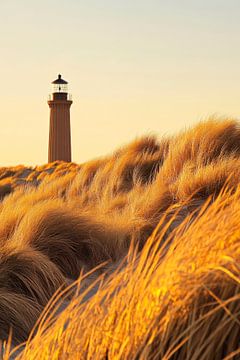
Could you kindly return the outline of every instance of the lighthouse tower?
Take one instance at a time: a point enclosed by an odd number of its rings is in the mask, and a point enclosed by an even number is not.
[[[68,93],[68,82],[62,79],[61,75],[58,75],[58,79],[52,82],[52,93],[48,102],[50,109],[50,121],[49,138],[48,161],[49,163],[58,160],[66,161],[67,162],[71,162],[71,141],[70,118],[70,109],[72,102]]]

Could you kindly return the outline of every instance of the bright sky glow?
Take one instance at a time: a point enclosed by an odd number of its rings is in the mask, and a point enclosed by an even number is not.
[[[107,0],[10,0],[0,2],[0,44],[1,48],[0,65],[1,70],[0,101],[0,113],[1,135],[0,147],[1,159],[0,166],[23,164],[28,165],[43,164],[47,162],[49,111],[47,101],[51,81],[55,79],[59,72],[68,81],[73,100],[71,115],[73,160],[79,163],[108,153],[139,135],[152,133],[161,134],[172,133],[214,114],[238,117],[240,113],[240,48],[239,44],[240,24],[240,4],[239,0]]]

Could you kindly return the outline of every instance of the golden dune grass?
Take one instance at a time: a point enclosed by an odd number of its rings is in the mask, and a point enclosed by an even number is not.
[[[211,119],[170,138],[159,139],[152,137],[141,138],[120,149],[110,156],[80,165],[57,162],[32,169],[3,168],[0,172],[0,188],[8,183],[12,192],[1,192],[3,200],[0,204],[0,241],[1,245],[0,274],[0,335],[2,340],[7,340],[10,333],[13,346],[27,340],[18,359],[223,359],[240,358],[239,342],[240,324],[239,280],[240,240],[240,157],[240,126],[233,120]],[[9,358],[10,347],[5,345],[5,360]],[[39,320],[39,315],[47,304],[46,312]]]

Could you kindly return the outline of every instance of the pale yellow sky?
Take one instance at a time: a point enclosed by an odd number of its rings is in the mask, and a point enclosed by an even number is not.
[[[152,133],[160,135],[172,133],[214,114],[240,117],[240,49],[239,44],[240,22],[240,3],[236,0],[184,0],[180,1],[142,0],[88,0],[44,0],[40,1],[28,0],[13,0],[0,3],[0,28],[1,64],[0,109],[1,135],[0,147],[1,157],[0,166],[23,164],[30,165],[47,163],[49,112],[47,101],[51,81],[55,79],[59,72],[68,81],[73,100],[71,114],[73,161],[80,162],[109,153],[118,147],[140,135]]]

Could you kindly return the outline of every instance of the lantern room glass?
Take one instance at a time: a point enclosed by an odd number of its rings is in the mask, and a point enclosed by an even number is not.
[[[55,93],[68,93],[68,85],[66,84],[52,84],[52,92]]]

